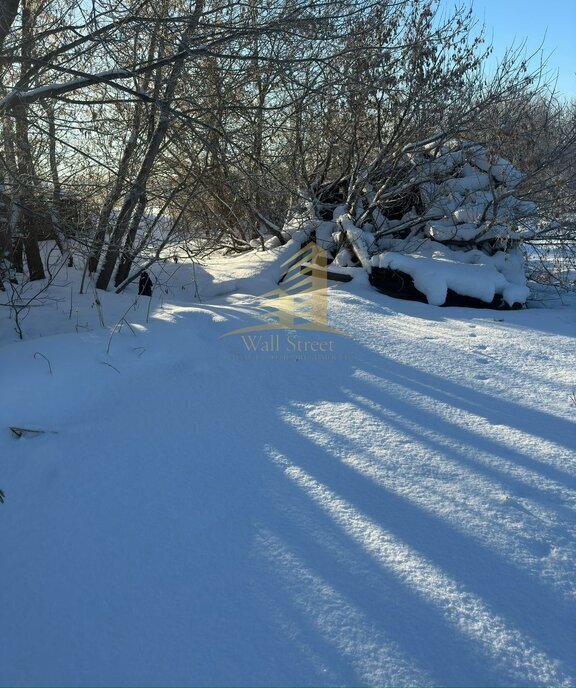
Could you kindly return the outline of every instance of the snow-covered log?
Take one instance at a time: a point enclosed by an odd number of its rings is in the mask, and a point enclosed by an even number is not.
[[[364,237],[363,232],[360,228],[356,227],[351,217],[346,211],[345,206],[340,206],[334,213],[334,219],[341,229],[349,243],[356,257],[364,269],[370,274],[372,268],[367,244]]]

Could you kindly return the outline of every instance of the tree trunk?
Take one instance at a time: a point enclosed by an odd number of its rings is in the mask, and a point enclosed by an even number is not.
[[[100,258],[106,235],[106,230],[110,221],[110,216],[115,205],[121,196],[122,186],[127,175],[130,162],[136,149],[140,132],[142,106],[139,102],[136,107],[133,120],[131,133],[124,150],[118,169],[115,181],[106,198],[98,217],[97,227],[88,258],[88,269],[91,274],[97,271]]]
[[[16,200],[25,211],[20,213],[17,228],[18,235],[23,237],[24,249],[29,272],[30,280],[44,279],[45,275],[38,242],[38,235],[35,222],[25,210],[31,205],[30,201],[33,197],[33,192],[39,180],[36,175],[33,156],[29,138],[29,124],[27,106],[19,101],[12,110],[15,122],[15,145],[20,188]],[[33,38],[32,16],[29,5],[24,1],[22,5],[22,41],[21,48],[23,56],[29,57],[32,48]],[[24,59],[21,64],[22,71],[26,70],[30,64]]]
[[[61,189],[56,152],[56,129],[54,111],[54,107],[52,103],[43,105],[47,115],[48,125],[48,139],[49,157],[52,185],[52,202],[50,208],[50,216],[54,238],[63,258],[67,259],[68,267],[73,267],[73,257],[67,230],[63,226],[61,212],[62,205],[61,200]]]
[[[133,261],[135,257],[134,244],[139,226],[145,210],[147,201],[145,193],[139,200],[137,208],[132,219],[130,228],[128,232],[114,281],[115,287],[117,287],[128,277]]]
[[[0,49],[2,48],[4,41],[10,30],[18,11],[19,4],[19,0],[0,0]]]
[[[164,97],[160,106],[160,113],[158,123],[150,139],[145,156],[136,179],[126,196],[118,217],[105,258],[104,263],[97,280],[96,287],[100,289],[107,289],[119,256],[123,239],[129,230],[131,219],[140,198],[145,194],[148,181],[152,173],[156,158],[164,141],[170,125],[170,105],[173,101],[178,83],[184,67],[184,55],[178,61],[174,63],[168,77]],[[180,43],[181,51],[187,48],[200,19],[204,5],[204,0],[196,0],[194,12],[187,26]]]
[[[147,182],[152,172],[154,162],[167,132],[169,124],[168,112],[164,111],[161,116],[159,124],[154,133],[138,175],[131,189],[126,196],[118,217],[102,267],[96,285],[98,289],[106,289],[108,285],[117,262],[122,241],[130,226],[131,219],[140,197],[145,194]]]
[[[10,265],[16,268],[12,260],[16,253],[15,246],[15,232],[18,222],[20,208],[14,201],[18,191],[14,182],[18,177],[15,148],[15,140],[12,117],[4,117],[2,130],[3,138],[3,164],[5,173],[4,180],[4,186],[6,193],[2,196],[4,205],[3,213],[5,220],[2,242],[5,255]],[[20,260],[18,272],[22,273],[23,267]]]
[[[13,242],[11,256],[10,261],[16,273],[23,274],[24,270],[23,259],[23,241],[21,237],[16,237]]]
[[[35,222],[33,218],[26,218],[24,239],[23,240],[24,248],[30,281],[40,280],[45,278],[44,268],[40,251],[37,233],[35,229]]]

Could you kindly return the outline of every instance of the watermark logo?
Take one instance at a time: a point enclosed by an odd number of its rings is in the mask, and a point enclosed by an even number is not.
[[[335,359],[335,336],[349,336],[345,332],[330,326],[328,320],[328,300],[327,253],[320,247],[311,241],[282,265],[284,274],[277,288],[262,295],[255,308],[261,313],[257,317],[263,320],[263,324],[237,329],[222,336],[227,337],[234,335],[238,336],[242,345],[241,351],[245,358],[294,358]]]

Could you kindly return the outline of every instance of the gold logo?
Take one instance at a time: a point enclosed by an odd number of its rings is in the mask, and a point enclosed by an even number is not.
[[[305,330],[349,336],[344,332],[328,325],[328,300],[327,253],[314,242],[310,242],[283,264],[284,274],[277,288],[262,295],[255,308],[262,313],[256,317],[265,320],[263,324],[239,329],[226,333],[223,337],[267,330]],[[248,350],[257,350],[254,338],[243,338]],[[319,350],[324,351],[323,346]]]

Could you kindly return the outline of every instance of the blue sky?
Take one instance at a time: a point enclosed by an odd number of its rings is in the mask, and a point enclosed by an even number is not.
[[[535,50],[544,41],[544,51],[549,57],[548,66],[554,72],[559,71],[558,88],[567,97],[576,98],[576,0],[471,0],[477,17],[486,24],[486,38],[493,43],[496,55],[501,55],[507,46],[514,41],[518,44],[526,39],[528,49]],[[444,4],[446,8],[455,6],[454,0],[445,0]]]

